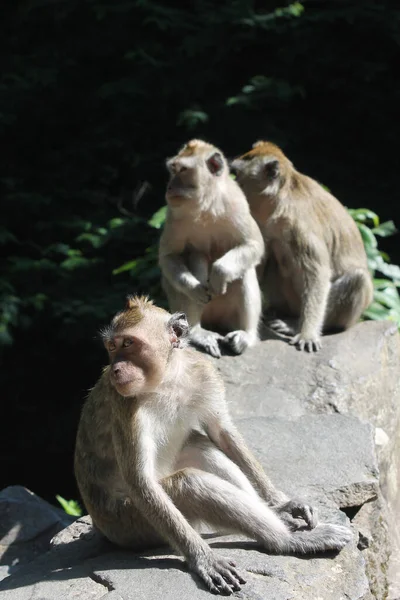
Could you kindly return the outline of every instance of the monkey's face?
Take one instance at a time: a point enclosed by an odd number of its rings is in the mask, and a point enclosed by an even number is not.
[[[247,195],[252,193],[274,195],[278,193],[282,183],[281,170],[280,162],[276,156],[272,155],[252,155],[249,153],[242,157],[234,160],[231,164],[231,171],[236,177],[237,181]]]
[[[215,185],[216,178],[220,177],[227,167],[222,155],[219,151],[202,151],[202,152],[194,153],[189,156],[177,156],[167,161],[167,167],[170,173],[170,179],[167,187],[166,198],[167,203],[172,207],[190,203],[192,204],[201,204],[204,196],[208,194],[211,186]]]
[[[147,310],[137,325],[123,329],[110,330],[104,342],[109,355],[110,364],[109,375],[111,383],[118,393],[124,397],[133,396],[154,391],[160,384],[166,371],[172,348],[179,346],[179,338],[187,333],[188,327],[185,315],[182,313],[172,316],[164,310]]]

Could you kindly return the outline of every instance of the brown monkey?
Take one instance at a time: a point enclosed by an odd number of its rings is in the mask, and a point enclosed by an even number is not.
[[[227,345],[238,355],[257,341],[259,321],[261,314],[261,296],[255,268],[261,261],[264,250],[264,244],[259,228],[251,215],[246,199],[241,189],[230,176],[225,158],[219,149],[201,140],[190,140],[176,156],[167,161],[170,177],[166,194],[167,216],[159,247],[159,262],[162,273],[163,284],[171,311],[185,311],[191,328],[190,339],[192,343],[216,357],[221,355],[220,344]]]
[[[262,231],[266,247],[265,265],[262,286],[268,308],[278,311],[281,315],[300,318],[298,332],[294,331],[283,321],[277,319],[268,323],[272,328],[281,333],[292,335],[291,343],[296,344],[299,349],[316,350],[321,346],[320,335],[323,329],[346,329],[355,323],[372,300],[373,286],[367,265],[367,259],[361,236],[354,221],[339,201],[314,180],[296,171],[291,162],[275,144],[263,141],[253,144],[253,149],[232,162],[231,166],[248,200],[251,211]]]
[[[185,557],[190,568],[199,575],[212,592],[230,594],[245,582],[233,563],[216,555],[195,529],[199,522],[225,530],[236,531],[255,539],[267,550],[289,553],[305,553],[341,549],[351,538],[350,529],[332,524],[317,524],[316,510],[300,501],[290,500],[273,486],[232,423],[225,399],[222,379],[208,357],[184,345],[189,326],[183,313],[171,314],[155,306],[147,298],[129,297],[125,310],[116,315],[102,335],[110,360],[84,405],[78,429],[75,454],[75,472],[82,499],[96,526],[109,540],[123,547],[142,549],[168,542]],[[310,530],[296,530],[294,517],[304,519]]]

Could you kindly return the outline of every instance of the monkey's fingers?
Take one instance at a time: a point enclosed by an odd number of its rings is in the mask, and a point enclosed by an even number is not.
[[[269,321],[268,320],[267,325],[268,327],[277,333],[282,335],[293,336],[294,334],[294,329],[287,324],[287,323],[280,319],[273,319]]]
[[[301,516],[306,522],[310,529],[311,529],[315,528],[318,523],[318,510],[315,508],[308,505],[304,505],[301,512]]]
[[[211,590],[215,593],[231,595],[233,591],[241,588],[235,588],[231,583],[227,582],[221,573],[215,569],[210,570],[210,575],[212,582],[213,589]]]
[[[216,358],[220,358],[221,356],[221,352],[217,339],[213,340],[208,343],[206,343],[204,347],[207,353]]]
[[[289,342],[290,345],[296,345],[297,348],[302,351],[305,349],[309,352],[318,351],[322,346],[321,342],[318,336],[315,336],[311,338],[306,338],[301,335],[303,334],[296,334]]]

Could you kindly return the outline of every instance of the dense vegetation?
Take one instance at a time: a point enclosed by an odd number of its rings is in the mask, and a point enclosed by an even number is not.
[[[397,191],[398,139],[400,12],[395,3],[379,0],[320,2],[316,0],[292,3],[250,0],[194,0],[186,5],[173,0],[27,0],[2,7],[0,125],[4,149],[0,177],[2,197],[0,287],[3,417],[1,484],[22,483],[54,502],[56,492],[68,497],[77,497],[72,474],[72,451],[79,409],[86,389],[93,384],[105,358],[95,333],[121,305],[126,292],[145,292],[160,298],[155,252],[162,216],[150,218],[162,205],[166,175],[163,161],[190,137],[202,137],[218,144],[231,157],[247,149],[258,138],[269,138],[282,146],[298,168],[327,185],[348,208],[369,207],[385,220],[398,221]],[[392,236],[382,245],[394,263],[399,262],[398,236]]]

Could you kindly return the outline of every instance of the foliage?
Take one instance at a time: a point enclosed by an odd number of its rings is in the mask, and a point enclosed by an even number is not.
[[[58,502],[59,502],[66,513],[73,516],[78,516],[76,517],[82,516],[83,512],[83,511],[78,502],[74,500],[67,500],[59,495],[56,495],[56,498]]]
[[[364,317],[376,320],[385,319],[395,321],[400,329],[400,297],[398,289],[400,286],[400,267],[396,265],[390,264],[390,258],[386,253],[379,250],[376,236],[383,237],[393,236],[397,231],[392,220],[380,224],[379,218],[373,211],[366,209],[348,209],[359,229],[363,240],[367,255],[369,269],[373,277],[374,287],[374,296],[373,301],[369,307],[364,313]],[[384,278],[376,277],[377,272],[383,275]]]

